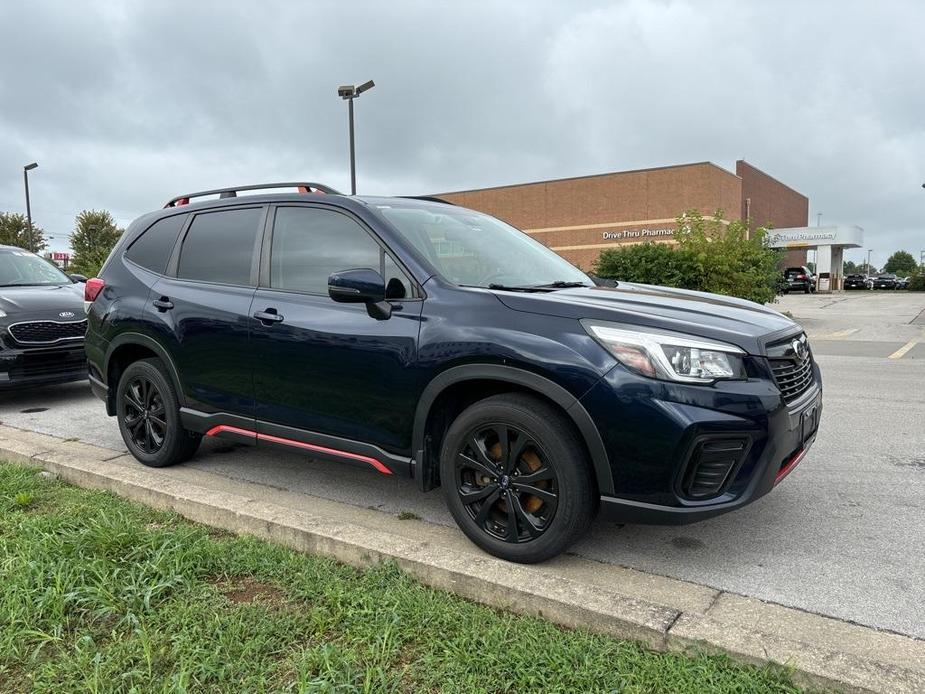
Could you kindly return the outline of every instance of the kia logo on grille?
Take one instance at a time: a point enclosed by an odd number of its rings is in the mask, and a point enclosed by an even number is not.
[[[799,339],[794,339],[791,346],[797,358],[802,361],[806,358],[807,354],[807,348],[804,337]]]
[[[71,318],[75,317],[75,313],[70,311],[64,311],[57,314],[62,318]]]

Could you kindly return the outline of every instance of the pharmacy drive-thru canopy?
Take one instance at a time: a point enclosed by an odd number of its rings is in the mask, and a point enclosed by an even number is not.
[[[769,242],[771,247],[794,250],[817,249],[816,260],[817,290],[826,292],[842,288],[843,278],[843,252],[845,248],[856,248],[863,247],[863,228],[852,225],[839,225],[820,227],[804,227],[773,229],[769,231]]]

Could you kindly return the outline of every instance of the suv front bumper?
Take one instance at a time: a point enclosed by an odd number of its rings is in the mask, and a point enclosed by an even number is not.
[[[710,387],[663,383],[637,376],[619,367],[581,399],[597,425],[606,446],[614,483],[614,494],[600,496],[601,515],[616,522],[675,525],[699,521],[740,508],[767,494],[801,462],[815,440],[822,409],[822,390],[818,366],[814,364],[815,384],[795,402],[787,406],[773,382],[761,379],[725,383]],[[695,452],[704,442],[733,440],[747,441],[740,460],[729,467],[728,478],[713,495],[694,499],[684,481],[689,480]]]

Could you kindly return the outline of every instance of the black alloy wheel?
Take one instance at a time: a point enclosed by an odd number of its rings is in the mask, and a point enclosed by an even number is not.
[[[139,462],[152,467],[163,467],[186,461],[194,455],[200,444],[202,435],[183,428],[179,412],[179,405],[175,390],[162,362],[154,357],[130,363],[120,375],[116,392],[116,412],[121,434],[128,450]]]
[[[470,405],[453,420],[442,440],[439,464],[441,482],[448,507],[460,528],[470,540],[487,552],[506,560],[524,563],[540,562],[560,554],[586,531],[596,510],[596,493],[587,451],[574,426],[563,411],[542,398],[524,393],[506,393],[489,396]]]
[[[145,375],[137,375],[129,382],[123,396],[122,421],[135,445],[144,453],[155,454],[162,448],[167,434],[166,412],[163,397],[155,383]]]
[[[467,512],[477,526],[491,536],[510,543],[527,542],[540,536],[549,526],[555,515],[559,498],[558,477],[548,461],[548,454],[537,441],[521,428],[508,424],[499,423],[477,428],[462,443],[456,454],[456,483],[457,492]]]

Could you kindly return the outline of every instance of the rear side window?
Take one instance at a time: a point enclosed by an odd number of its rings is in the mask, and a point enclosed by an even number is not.
[[[178,278],[237,285],[251,285],[251,270],[254,257],[254,247],[263,213],[262,208],[247,208],[199,214],[195,216],[183,242],[180,254],[177,274]]]
[[[273,288],[317,294],[327,294],[328,278],[334,272],[358,268],[371,268],[381,273],[386,281],[388,298],[403,298],[411,296],[410,283],[392,259],[359,223],[341,213],[317,208],[295,207],[281,207],[276,210],[272,242],[270,265],[270,284]]]
[[[156,222],[139,236],[131,245],[125,253],[125,257],[140,266],[159,274],[164,273],[170,256],[180,231],[185,223],[188,215],[182,214],[164,218]]]

